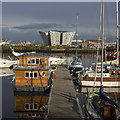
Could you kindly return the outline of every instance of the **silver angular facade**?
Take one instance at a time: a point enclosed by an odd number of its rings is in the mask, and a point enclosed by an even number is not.
[[[58,45],[70,46],[72,43],[73,37],[74,39],[75,32],[60,31],[50,31],[46,32],[39,32],[42,39],[44,43],[44,45],[53,46],[60,46]]]
[[[72,43],[73,37],[74,39],[75,32],[66,32],[62,34],[62,45],[65,45],[70,46]]]
[[[50,38],[51,46],[55,46],[60,45],[60,32],[52,31],[50,31]]]

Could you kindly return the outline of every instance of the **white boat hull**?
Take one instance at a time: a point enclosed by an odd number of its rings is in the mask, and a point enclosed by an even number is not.
[[[83,87],[84,86],[90,86],[88,87],[92,86],[91,87],[95,86],[100,87],[101,86],[100,81],[96,81],[94,84],[94,81],[81,81]],[[120,80],[119,82],[117,81],[113,81],[115,82],[109,81],[111,82],[104,82],[102,83],[104,87],[120,87]]]
[[[0,61],[0,68],[8,68],[13,65],[18,64],[18,61]]]
[[[4,69],[0,69],[0,77],[7,76],[14,75],[13,71],[11,69],[7,68],[2,68]]]
[[[66,59],[58,58],[54,57],[50,57],[49,60],[49,66],[52,65],[58,65],[65,64],[66,63]]]
[[[117,58],[116,60],[112,60],[104,62],[102,63],[105,64],[109,65],[112,64],[117,64]],[[101,65],[101,62],[100,62],[98,63],[97,64],[97,65]],[[92,65],[96,65],[96,63],[92,63]]]
[[[95,94],[96,93],[99,93],[100,88],[98,87],[92,88],[94,87],[82,87],[82,88],[81,92],[84,93],[92,93],[94,89]],[[113,87],[109,88],[104,88],[104,92],[111,93],[119,93],[119,91],[120,93],[119,88]]]

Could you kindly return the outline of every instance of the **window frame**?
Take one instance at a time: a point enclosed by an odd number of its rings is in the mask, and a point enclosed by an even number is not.
[[[30,65],[39,65],[40,63],[40,58],[32,58],[28,58],[27,60],[27,64]],[[34,59],[35,63],[32,63],[31,61]],[[38,59],[39,63],[36,62],[37,59]],[[29,62],[30,61],[30,64]]]
[[[33,110],[38,110],[38,103],[29,103],[25,103],[25,110]],[[37,109],[35,109],[35,105],[34,107],[35,104],[37,105]],[[26,107],[27,104],[29,107],[28,109]],[[31,108],[32,105],[32,109]]]
[[[25,103],[25,110],[32,110],[30,108],[30,103]],[[29,107],[29,109],[26,109],[26,105],[28,105]]]
[[[31,78],[29,76],[29,72],[25,72],[25,78]],[[26,73],[28,73],[28,77],[26,77]]]
[[[38,59],[39,63],[37,64],[37,61],[36,63],[38,66],[40,63],[40,58],[37,58],[36,57],[36,61]]]
[[[38,72],[34,72],[34,78],[38,78]],[[37,77],[35,77],[35,73],[37,73]]]
[[[38,72],[31,72],[25,72],[25,78],[28,79],[32,78],[37,79],[38,78]],[[30,74],[32,73],[33,75],[33,77],[30,77]],[[29,75],[27,78],[26,75],[28,73]],[[35,76],[35,73],[37,74],[36,78]]]

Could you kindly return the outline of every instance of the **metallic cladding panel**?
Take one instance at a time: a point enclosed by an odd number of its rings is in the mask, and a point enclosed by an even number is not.
[[[49,42],[49,38],[48,40],[49,37],[47,32],[39,32],[44,44],[45,45],[49,45],[50,43]]]
[[[70,46],[72,43],[73,37],[74,39],[75,32],[65,32],[64,34],[63,32],[62,41],[62,45],[65,45]]]
[[[61,45],[60,44],[60,32],[52,31],[50,31],[50,36],[51,46]]]

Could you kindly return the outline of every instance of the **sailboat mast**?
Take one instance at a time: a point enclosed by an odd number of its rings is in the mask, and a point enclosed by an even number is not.
[[[78,27],[77,29],[78,23],[78,16],[77,14],[76,25],[76,63],[77,61],[77,45],[78,33]]]
[[[101,62],[101,84],[102,86],[103,78],[103,53],[104,49],[103,51],[104,45],[104,2],[102,2],[102,49]]]
[[[116,0],[116,5],[117,17],[117,65],[119,65],[119,22],[118,9],[118,0]]]

